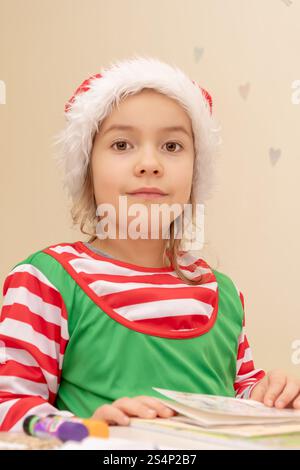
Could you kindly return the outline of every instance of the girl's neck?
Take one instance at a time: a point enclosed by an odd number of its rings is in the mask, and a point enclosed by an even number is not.
[[[90,242],[90,244],[102,251],[103,251],[114,258],[120,261],[129,263],[137,266],[155,268],[170,267],[171,265],[167,255],[165,258],[165,262],[163,262],[163,256],[166,240],[141,240],[143,239],[135,240],[131,240],[107,239],[101,240],[98,238]]]

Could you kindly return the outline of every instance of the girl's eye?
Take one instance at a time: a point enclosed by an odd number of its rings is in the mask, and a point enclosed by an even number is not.
[[[114,148],[115,145],[119,144],[123,144],[123,149],[122,147],[117,149],[118,150],[126,150],[126,148],[124,148],[124,143],[126,147],[127,142],[125,141],[120,141],[122,140],[114,142],[111,147]]]
[[[181,147],[182,150],[183,146],[182,145],[176,142],[169,141],[171,142],[167,142],[166,145],[170,144],[173,145],[173,150],[174,148],[174,144],[175,146],[178,145]],[[169,146],[169,150],[173,153],[175,153],[172,149],[171,151]]]
[[[128,142],[119,140],[121,141],[117,141],[112,144],[112,148],[114,148],[115,145],[122,144],[122,148],[118,147],[117,150],[126,150],[126,145]],[[170,147],[167,149],[173,153],[175,153],[174,151],[174,143],[175,145],[175,146],[178,145],[182,148],[184,147],[180,144],[176,142],[169,141],[164,145],[168,145],[171,144],[171,149]],[[173,144],[173,148],[172,150],[172,146]],[[125,143],[125,147],[124,145]],[[176,150],[176,146],[175,148]]]

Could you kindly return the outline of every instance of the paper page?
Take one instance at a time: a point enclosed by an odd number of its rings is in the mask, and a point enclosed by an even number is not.
[[[169,419],[160,418],[152,419],[131,418],[131,422],[130,426],[137,429],[172,435],[178,438],[184,438],[199,441],[199,444],[206,442],[218,449],[220,445],[229,448],[236,449],[241,448],[245,449],[249,448],[256,449],[300,449],[300,432],[283,434],[278,435],[264,434],[264,427],[252,426],[248,426],[249,430],[253,427],[258,432],[258,436],[250,436],[251,431],[247,434],[245,426],[239,426],[231,428],[225,427],[233,433],[221,433],[222,428],[219,428],[214,431],[202,428],[198,426],[179,422],[175,420],[176,416]],[[243,430],[239,435],[238,430],[242,428]]]
[[[131,418],[131,422],[130,426],[136,429],[155,432],[158,436],[160,433],[170,435],[172,435],[177,438],[182,438],[199,442],[200,449],[205,444],[214,449],[224,448],[229,449],[265,449],[266,447],[259,443],[254,443],[251,441],[243,439],[239,436],[232,436],[210,431],[209,433],[197,426],[193,426],[174,421],[174,418],[168,419],[158,418],[160,419],[151,419]]]
[[[173,409],[182,415],[193,419],[194,423],[202,426],[208,428],[210,427],[215,428],[215,426],[224,425],[238,425],[247,424],[251,425],[258,424],[266,424],[270,423],[270,419],[269,417],[260,417],[250,416],[248,417],[236,415],[220,414],[211,412],[204,411],[187,406],[177,402],[164,399],[156,398],[167,406]],[[271,423],[274,425],[278,425],[283,422],[294,422],[287,418],[272,418]]]
[[[270,408],[259,402],[252,400],[210,395],[189,393],[170,390],[152,387],[155,390],[165,396],[179,403],[195,410],[200,410],[212,415],[225,415],[234,417],[259,418],[269,419],[281,421],[285,420],[286,421],[291,420],[300,422],[300,410],[290,409],[281,410],[274,408]]]
[[[217,426],[217,425],[212,428],[206,428],[202,427],[198,424],[194,420],[182,415],[178,415],[171,418],[171,420],[186,424],[191,426],[195,426],[207,433],[218,433],[235,436],[251,437],[279,435],[295,433],[299,433],[299,443],[300,441],[300,424],[289,423],[275,424],[265,424],[261,425],[257,424],[244,425],[244,424],[233,426],[223,425]]]

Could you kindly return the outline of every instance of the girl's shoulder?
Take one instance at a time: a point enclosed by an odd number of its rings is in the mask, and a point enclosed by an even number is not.
[[[241,293],[238,286],[229,274],[212,267],[206,259],[202,257],[199,253],[193,254],[188,251],[181,251],[180,254],[182,262],[181,265],[187,265],[191,266],[194,265],[197,270],[202,274],[209,273],[213,276],[218,284],[219,288],[221,287],[227,290],[232,290],[234,294],[238,294],[240,296]]]
[[[228,273],[224,273],[223,271],[215,270],[217,269],[212,269],[212,270],[218,281],[218,282],[223,284],[226,286],[231,286],[239,295],[240,293],[240,291],[238,286],[235,281]]]
[[[42,247],[36,251],[32,252],[26,257],[21,260],[14,265],[12,269],[14,269],[19,266],[24,265],[28,265],[32,264],[33,265],[38,264],[47,266],[51,261],[51,252],[55,253],[56,252],[58,253],[63,250],[68,251],[72,250],[74,246],[78,242],[60,242],[62,243],[57,243]],[[56,263],[52,263],[53,266]]]
[[[42,305],[45,305],[45,312],[50,305],[55,307],[61,318],[66,317],[66,312],[70,310],[78,288],[77,284],[65,268],[64,263],[59,261],[55,256],[51,256],[51,253],[58,253],[62,250],[66,253],[69,251],[71,257],[74,249],[74,242],[62,242],[43,247],[33,252],[12,266],[5,278],[2,287],[2,294],[4,299],[4,303],[9,304],[16,302],[22,303],[34,311]]]
[[[20,284],[33,285],[33,284],[47,286],[60,290],[60,286],[65,286],[69,277],[62,263],[55,254],[59,253],[62,251],[71,253],[76,242],[62,242],[43,247],[33,252],[12,266],[5,279],[5,284],[11,284],[11,282]],[[13,277],[15,281],[11,281]],[[54,256],[51,255],[53,251]]]
[[[218,284],[219,294],[230,298],[242,306],[242,310],[244,311],[244,297],[243,293],[240,289],[238,284],[235,279],[234,279],[229,275],[223,272],[213,269],[213,272],[216,278]]]

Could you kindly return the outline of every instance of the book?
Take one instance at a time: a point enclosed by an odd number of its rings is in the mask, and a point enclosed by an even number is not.
[[[269,445],[274,444],[280,447],[300,448],[300,410],[290,409],[278,409],[274,407],[268,407],[258,401],[247,399],[191,393],[152,387],[163,396],[157,399],[178,413],[170,419],[157,418],[150,420],[135,418],[131,419],[132,427],[141,427],[162,432],[177,433],[186,433],[190,437],[202,439],[206,437],[224,439],[231,443],[232,439],[237,440],[236,444],[247,441],[250,446],[250,439],[258,445]]]

